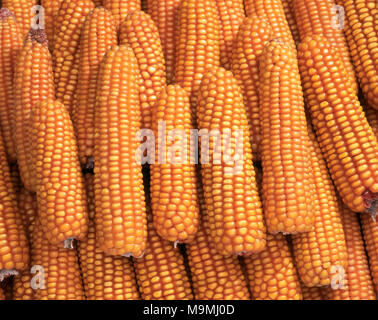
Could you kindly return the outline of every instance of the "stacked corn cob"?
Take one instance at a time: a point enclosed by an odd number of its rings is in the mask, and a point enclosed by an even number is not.
[[[375,219],[378,206],[378,99],[377,8],[374,0],[338,0],[337,4],[344,7],[345,21],[341,20],[335,0],[40,0],[3,0],[0,15],[0,299],[31,300],[136,300],[140,299],[321,300],[375,299],[378,292],[378,225]]]

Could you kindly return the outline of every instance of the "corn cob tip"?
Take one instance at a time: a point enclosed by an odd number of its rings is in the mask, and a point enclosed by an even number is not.
[[[1,8],[0,11],[0,20],[4,20],[11,16],[15,17],[14,16],[14,14],[7,8]]]
[[[1,270],[0,271],[0,282],[1,282],[6,278],[10,277],[11,276],[16,276],[20,273],[17,270],[13,269],[3,269]]]
[[[64,248],[67,249],[74,249],[74,238],[69,238],[65,240],[64,243]]]
[[[37,42],[43,45],[48,45],[48,40],[47,35],[44,29],[35,29],[31,28],[29,31],[27,38],[28,40],[28,38],[32,41]]]
[[[378,202],[378,193],[374,193],[369,190],[366,191],[366,192],[362,194],[362,197],[364,200],[366,208],[366,212],[370,214],[374,220],[374,222],[377,214]]]

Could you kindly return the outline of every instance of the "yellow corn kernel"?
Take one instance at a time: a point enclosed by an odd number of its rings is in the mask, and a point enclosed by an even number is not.
[[[104,7],[112,12],[117,27],[121,24],[126,17],[128,13],[132,12],[136,10],[141,10],[141,1],[139,0],[102,0],[102,3]]]

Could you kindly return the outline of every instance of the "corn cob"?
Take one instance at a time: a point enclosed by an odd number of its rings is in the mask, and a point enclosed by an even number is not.
[[[268,231],[273,234],[280,232],[287,233],[295,233],[308,232],[312,230],[314,222],[311,197],[311,183],[312,179],[308,151],[309,138],[307,133],[306,120],[299,73],[295,53],[290,47],[278,40],[272,40],[264,49],[259,59],[260,67],[259,103],[260,107],[261,145],[263,176],[263,190],[262,194],[264,213]]]
[[[104,7],[112,12],[116,25],[117,26],[121,26],[120,25],[129,13],[134,11],[137,10],[141,10],[141,1],[139,0],[103,0],[103,5]]]
[[[15,68],[14,89],[14,96],[15,108],[13,120],[14,135],[17,155],[17,159],[22,180],[26,188],[30,190],[35,190],[35,184],[32,169],[29,167],[30,163],[30,145],[27,140],[27,125],[30,115],[30,111],[35,104],[44,99],[54,97],[54,87],[51,58],[48,50],[46,34],[43,30],[31,30],[17,60]]]
[[[139,90],[138,85],[139,71],[137,61],[130,47],[124,46],[114,47],[105,55],[100,67],[97,90],[97,101],[95,111],[95,192],[96,214],[96,235],[99,246],[105,253],[116,255],[124,255],[138,257],[142,255],[146,244],[147,232],[146,215],[144,201],[144,193],[141,166],[135,157],[135,151],[140,146],[135,137],[141,126],[141,118],[139,106]]]
[[[154,228],[152,221],[152,217],[150,205],[147,200],[148,239],[145,253],[143,257],[133,259],[139,289],[143,300],[189,300],[193,299],[190,283],[185,270],[184,260],[178,248],[171,243],[163,239],[159,236]]]
[[[75,250],[71,250],[57,247],[51,244],[45,239],[41,224],[37,218],[33,226],[32,240],[32,266],[38,266],[42,268],[34,275],[37,285],[34,289],[35,300],[81,300],[85,299],[84,292],[77,255]],[[44,287],[40,288],[43,283]],[[43,282],[39,280],[44,280]]]
[[[303,285],[302,285],[301,289],[303,298],[303,300],[326,300],[326,298],[324,294],[324,289],[320,287],[307,287]]]
[[[191,152],[193,151],[190,142],[190,131],[193,127],[189,99],[185,90],[178,85],[170,85],[163,89],[158,99],[153,112],[153,120],[152,125],[155,137],[155,160],[156,164],[151,164],[151,187],[152,209],[156,231],[162,238],[171,241],[185,242],[192,239],[197,231],[198,227],[199,214],[198,210],[196,186],[196,172],[195,165],[190,163]],[[165,129],[168,134],[174,130],[181,130],[186,136],[180,138],[184,139],[185,147],[184,155],[181,154],[180,159],[169,152],[174,142],[165,141],[166,146],[165,150],[161,150],[159,142],[159,123],[164,123]],[[160,160],[159,155],[165,158]]]
[[[170,84],[173,82],[175,59],[175,25],[177,13],[181,0],[148,0],[148,14],[150,15],[158,29],[164,54],[166,69],[167,83]]]
[[[90,174],[86,174],[85,181],[87,192],[89,221],[89,230],[86,240],[82,241],[78,241],[77,247],[85,291],[86,298],[89,300],[139,300],[139,295],[134,270],[130,258],[115,256],[106,256],[97,246],[95,236],[95,230],[94,219],[95,215],[94,192],[94,176]]]
[[[186,250],[188,257],[189,264],[192,277],[192,282],[194,294],[196,300],[249,300],[250,296],[245,278],[239,263],[238,257],[226,257],[218,254],[205,231],[205,226],[207,215],[205,202],[202,185],[199,180],[197,184],[200,210],[202,219],[198,232],[194,240],[186,246]]]
[[[243,258],[247,270],[248,282],[253,300],[302,300],[301,289],[287,239],[282,234],[272,235],[268,234],[266,247],[262,252]]]
[[[78,78],[75,101],[74,107],[72,111],[72,118],[78,145],[79,158],[82,165],[93,166],[94,134],[94,113],[96,97],[97,76],[101,60],[109,49],[118,42],[115,24],[112,16],[110,12],[103,8],[96,8],[86,16],[82,31],[80,43],[80,58]]]
[[[247,16],[255,15],[269,23],[271,27],[276,38],[280,38],[290,47],[295,50],[296,46],[288,23],[286,19],[284,8],[282,4],[281,0],[244,0],[245,8]]]
[[[21,35],[21,39],[24,40],[28,32],[31,27],[32,20],[36,13],[32,13],[32,7],[38,4],[38,0],[2,0],[2,8],[8,8],[14,15],[18,24]]]
[[[44,9],[44,24],[49,44],[49,48],[52,49],[53,47],[54,28],[55,22],[57,19],[58,12],[63,0],[41,0],[41,5]]]
[[[295,44],[297,44],[300,42],[300,38],[297,23],[295,16],[293,5],[293,0],[281,0],[285,15],[287,21]]]
[[[345,205],[340,203],[340,210],[346,239],[348,259],[347,268],[343,270],[337,269],[334,276],[336,281],[333,281],[335,285],[341,285],[337,278],[340,278],[344,280],[344,288],[339,288],[334,286],[330,286],[324,290],[327,298],[330,300],[375,300],[375,296],[373,284],[369,270],[368,262],[358,219],[358,215],[350,211]]]
[[[373,108],[369,106],[365,106],[364,111],[369,124],[371,127],[377,140],[378,140],[378,112]]]
[[[20,216],[17,207],[17,201],[10,175],[10,170],[7,161],[3,142],[0,135],[0,204],[1,202],[0,211],[0,246],[1,250],[0,255],[0,282],[6,277],[17,273],[27,268],[29,261],[29,250],[26,235],[22,225]]]
[[[15,193],[18,194],[23,186],[22,183],[19,173],[17,162],[9,165],[10,169],[10,177]]]
[[[240,27],[233,47],[231,69],[242,90],[249,124],[252,151],[254,160],[258,162],[261,158],[261,131],[259,109],[258,87],[259,81],[258,59],[264,47],[273,37],[272,31],[270,25],[265,21],[254,15],[244,19]]]
[[[231,72],[219,67],[209,70],[204,76],[199,90],[197,110],[198,127],[205,133],[214,129],[218,131],[223,140],[226,141],[228,135],[230,143],[223,157],[225,161],[227,155],[235,154],[232,162],[220,161],[219,149],[216,145],[216,136],[209,137],[208,141],[209,159],[201,158],[202,178],[209,221],[207,231],[219,254],[227,255],[236,254],[247,254],[259,252],[265,247],[265,229],[260,200],[258,194],[252,160],[252,154],[249,139],[248,125],[241,92],[236,80]],[[201,149],[206,144],[201,136]]]
[[[336,193],[315,136],[310,124],[308,130],[311,142],[310,149],[311,164],[315,182],[315,189],[313,193],[313,209],[315,217],[315,223],[313,231],[292,236],[293,251],[299,276],[302,282],[308,287],[329,285],[332,277],[332,268],[337,265],[346,268],[347,258],[347,251],[342,223],[338,206]]]
[[[44,235],[52,245],[68,244],[65,240],[76,239],[81,240],[85,238],[87,231],[88,215],[87,217],[86,199],[82,175],[77,153],[77,147],[72,124],[67,110],[60,101],[45,100],[33,108],[30,120],[31,134],[33,138],[31,143],[33,151],[32,155],[34,160],[36,176],[36,188],[38,207],[38,214]]]
[[[345,12],[345,33],[353,63],[360,86],[367,101],[374,109],[378,110],[378,30],[377,25],[378,9],[376,0],[338,0],[338,4],[342,5]]]
[[[310,36],[316,34],[322,35],[327,38],[330,43],[338,50],[344,64],[351,85],[354,91],[357,93],[358,87],[347,43],[342,29],[336,26],[334,21],[334,15],[332,11],[335,6],[334,0],[292,0],[300,37],[303,40],[306,36]]]
[[[175,82],[177,83],[188,92],[192,104],[193,114],[195,114],[195,110],[198,91],[203,76],[207,69],[211,69],[220,65],[220,24],[218,18],[217,8],[214,0],[182,0],[178,11],[175,44],[176,49],[175,70]]]
[[[54,37],[53,41],[52,52],[56,98],[62,102],[68,109],[71,113],[74,103],[74,96],[77,83],[80,58],[79,48],[81,32],[87,14],[94,9],[94,3],[90,0],[63,0],[56,17],[54,28]]]
[[[374,203],[377,199],[378,187],[378,152],[377,141],[372,130],[367,121],[357,97],[353,91],[344,66],[338,52],[324,36],[316,35],[305,38],[298,48],[299,66],[301,74],[305,96],[310,110],[312,120],[320,146],[333,180],[343,200],[351,210],[358,212],[369,210],[374,211]]]
[[[13,14],[6,8],[1,8],[0,11],[0,120],[1,130],[9,162],[16,162],[16,154],[12,131],[12,117],[14,117],[14,106],[13,83],[14,64],[21,48],[21,32]]]
[[[26,188],[22,188],[18,194],[18,206],[23,226],[26,231],[26,234],[30,243],[30,238],[33,231],[33,224],[38,212],[37,207],[37,203],[35,194],[30,192]],[[13,300],[33,300],[34,298],[33,290],[31,287],[31,283],[32,275],[29,268],[18,275],[14,276],[13,287]]]
[[[244,2],[241,0],[216,0],[216,2],[220,24],[220,62],[221,66],[229,70],[231,65],[232,54],[233,44],[235,39],[238,32],[239,27],[245,17],[244,10],[241,6],[236,3],[240,2]]]
[[[365,242],[366,250],[368,255],[369,261],[370,270],[375,289],[376,294],[378,294],[378,223],[372,217],[365,213],[360,215],[361,222],[363,235]]]
[[[136,11],[127,15],[127,17],[120,27],[120,45],[127,44],[132,48],[138,62],[141,77],[140,94],[140,103],[143,129],[151,129],[152,113],[155,103],[161,91],[164,87],[166,83],[166,78],[164,56],[157,28],[150,16],[142,11]]]

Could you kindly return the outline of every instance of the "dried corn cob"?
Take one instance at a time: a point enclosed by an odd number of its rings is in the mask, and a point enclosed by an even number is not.
[[[10,172],[6,157],[4,146],[1,135],[0,136],[0,204],[1,202],[0,211],[0,249],[0,282],[6,277],[17,273],[27,268],[29,261],[29,249],[25,232],[23,228],[17,206],[17,201],[10,175]]]
[[[302,300],[301,289],[287,239],[282,234],[272,235],[268,234],[266,247],[262,252],[244,258],[244,262],[247,270],[248,281],[253,299],[258,300]]]
[[[145,253],[143,257],[133,259],[139,289],[143,300],[188,300],[193,299],[190,283],[185,270],[184,260],[178,248],[171,243],[159,237],[153,226],[150,205],[151,204],[147,203],[148,239]]]
[[[44,237],[44,233],[38,219],[36,219],[32,235],[32,266],[38,266],[37,271],[35,275],[34,292],[36,300],[81,300],[85,299],[84,292],[77,255],[75,250],[60,248],[50,244]]]
[[[36,13],[32,11],[33,6],[38,5],[38,0],[2,0],[2,8],[8,8],[14,15],[19,26],[19,30],[21,33],[21,39],[24,40],[28,32],[31,27],[32,20]]]
[[[365,106],[364,111],[369,124],[371,127],[377,140],[378,140],[378,112],[373,108],[369,106]]]
[[[77,152],[77,147],[72,124],[67,110],[61,102],[48,99],[41,102],[32,109],[30,120],[32,140],[33,157],[35,166],[36,188],[38,207],[38,215],[44,235],[52,245],[68,245],[67,241],[74,239],[82,240],[86,237],[88,220],[86,204],[86,199],[80,165]]]
[[[346,239],[348,259],[348,265],[346,269],[335,269],[334,281],[333,285],[323,290],[329,300],[375,300],[374,288],[370,273],[362,236],[358,219],[358,215],[350,211],[345,205],[340,203],[340,210]],[[344,288],[338,288],[340,277],[343,281]]]
[[[141,166],[137,161],[135,153],[140,144],[135,139],[137,133],[141,126],[141,118],[139,106],[139,90],[138,85],[139,71],[137,61],[130,47],[124,46],[114,47],[105,55],[100,67],[97,90],[97,101],[95,111],[95,185],[96,221],[96,235],[99,246],[105,253],[116,255],[124,255],[138,257],[143,254],[146,243],[147,229]]]
[[[141,77],[140,94],[140,103],[143,129],[151,129],[152,113],[155,103],[161,91],[164,87],[166,83],[166,78],[164,56],[159,36],[158,30],[150,16],[142,11],[136,11],[127,15],[127,17],[120,27],[120,45],[127,44],[132,48],[138,63]]]
[[[214,0],[183,0],[180,5],[177,18],[175,45],[176,49],[175,71],[175,81],[188,92],[192,105],[192,111],[195,115],[195,110],[198,91],[202,78],[207,69],[211,69],[220,65],[220,53],[219,49],[220,37],[220,24],[218,18],[217,8]]]
[[[54,26],[58,16],[58,12],[61,5],[64,0],[41,0],[41,5],[44,9],[44,23],[45,29],[49,43],[49,48],[53,49],[53,43],[54,31],[55,27]]]
[[[117,33],[113,17],[109,11],[103,8],[96,8],[86,16],[82,31],[80,42],[80,58],[78,78],[74,108],[72,110],[72,118],[78,145],[79,158],[82,165],[93,166],[94,134],[94,115],[96,96],[97,77],[100,63],[106,53],[112,46],[117,44]]]
[[[269,23],[273,31],[274,36],[283,40],[290,47],[295,50],[296,46],[292,35],[290,29],[289,25],[286,19],[285,12],[281,0],[244,0],[245,8],[247,16],[255,15]]]
[[[216,2],[220,24],[220,65],[229,70],[231,66],[232,53],[234,40],[238,32],[239,27],[245,17],[244,11],[243,7],[237,2],[243,3],[243,0],[216,0]]]
[[[378,106],[378,30],[377,25],[378,9],[376,0],[338,0],[338,4],[343,6],[345,14],[345,33],[353,63],[355,68],[357,77],[365,97],[370,105],[377,110]]]
[[[204,223],[206,223],[207,213],[202,184],[199,180],[197,184],[200,210],[202,219],[198,232],[194,240],[186,246],[186,250],[188,257],[189,264],[192,277],[192,282],[194,294],[196,300],[249,300],[250,296],[245,278],[240,265],[238,257],[226,257],[218,254],[205,231]]]
[[[268,231],[273,234],[280,232],[285,233],[298,233],[311,231],[314,223],[314,216],[312,206],[311,191],[312,171],[311,173],[308,151],[309,140],[307,132],[306,119],[300,79],[295,52],[288,46],[278,40],[272,40],[264,49],[259,59],[260,69],[259,102],[260,107],[261,145],[263,176],[263,189],[262,196],[265,219]]]
[[[349,79],[353,89],[357,94],[358,88],[355,74],[346,40],[342,29],[337,26],[334,20],[335,14],[331,11],[335,9],[335,4],[334,0],[292,0],[300,37],[303,40],[306,36],[310,36],[316,34],[322,35],[327,38],[330,43],[338,50],[344,64]]]
[[[17,163],[14,163],[9,165],[10,169],[10,177],[15,193],[18,194],[23,186],[22,183],[19,172]]]
[[[299,276],[303,284],[309,287],[330,285],[332,275],[332,268],[335,266],[341,266],[346,269],[347,257],[347,251],[343,227],[338,206],[336,193],[318,144],[310,124],[308,130],[311,142],[309,150],[310,152],[312,170],[315,181],[314,182],[315,189],[313,193],[313,203],[312,210],[314,211],[315,219],[314,229],[307,233],[303,233],[292,236],[293,251]]]
[[[236,80],[231,72],[219,67],[209,70],[204,76],[199,90],[197,110],[198,127],[205,133],[211,133],[201,137],[201,149],[209,150],[208,160],[201,156],[201,171],[208,216],[209,227],[207,231],[219,254],[227,255],[236,254],[247,254],[259,252],[265,247],[265,229],[260,200],[258,194],[252,160],[252,154],[249,139],[248,125],[241,92]],[[229,141],[228,147],[223,152],[223,162],[221,159],[219,141],[211,131],[216,129],[223,142]],[[226,156],[235,155],[231,162]]]
[[[117,27],[118,26],[119,26],[129,13],[134,11],[137,10],[141,10],[141,1],[139,0],[103,0],[103,5],[104,7],[112,12]]]
[[[86,15],[95,7],[91,0],[63,0],[56,17],[54,25],[54,36],[52,49],[52,53],[54,72],[54,77],[56,93],[56,98],[62,102],[68,109],[71,113],[74,103],[74,96],[77,83],[80,58],[79,46],[81,33],[84,23]]]
[[[154,21],[158,29],[164,54],[166,69],[167,83],[170,84],[173,82],[175,59],[175,25],[177,12],[180,4],[180,0],[148,0],[148,13]]]
[[[12,119],[14,116],[14,106],[13,83],[14,64],[21,48],[21,32],[13,14],[6,8],[1,8],[0,11],[0,120],[1,130],[9,162],[16,162],[16,153],[13,136]]]
[[[198,210],[196,186],[196,172],[195,165],[190,162],[192,152],[194,151],[191,145],[190,131],[193,127],[189,99],[185,90],[178,85],[170,85],[163,89],[158,99],[153,112],[153,120],[152,125],[155,136],[155,160],[156,164],[151,164],[151,194],[152,210],[154,218],[154,226],[158,234],[165,239],[171,241],[185,242],[192,239],[198,228],[198,219],[199,214]],[[182,130],[185,136],[180,135],[181,143],[185,146],[184,154],[181,153],[179,158],[173,154],[171,149],[175,141],[165,141],[165,149],[161,150],[163,145],[159,142],[159,126],[164,125],[165,129],[168,134],[174,130]]]
[[[233,48],[232,57],[231,69],[242,90],[249,124],[252,151],[254,160],[258,162],[261,158],[261,131],[259,109],[258,87],[259,83],[259,78],[258,59],[265,45],[272,39],[273,35],[271,28],[267,22],[254,15],[244,19],[239,29]]]
[[[324,289],[320,287],[307,287],[303,285],[302,285],[301,289],[303,298],[303,300],[326,300],[326,298],[324,294]]]
[[[281,0],[285,15],[287,21],[295,44],[297,44],[300,42],[300,38],[297,24],[296,20],[293,5],[293,1],[295,0]]]
[[[31,30],[17,60],[15,68],[14,89],[15,109],[13,123],[14,133],[17,155],[17,159],[22,180],[26,188],[30,190],[35,190],[35,184],[32,169],[29,167],[30,163],[30,153],[26,130],[32,107],[41,100],[54,97],[54,87],[51,58],[47,45],[46,33],[42,30]]]
[[[107,256],[97,247],[95,236],[95,228],[94,221],[95,215],[94,192],[94,176],[90,174],[86,174],[85,181],[87,192],[89,220],[89,230],[86,240],[82,241],[78,241],[77,245],[80,264],[86,296],[87,300],[139,300],[139,295],[134,270],[130,258],[115,256]]]
[[[378,187],[378,152],[377,141],[371,128],[368,123],[358,100],[351,87],[350,81],[346,77],[347,73],[338,52],[325,37],[318,35],[305,38],[298,48],[299,66],[302,78],[304,91],[319,144],[325,158],[333,180],[343,200],[351,210],[358,212],[367,209],[373,211],[374,203],[377,199]]]
[[[363,235],[365,242],[367,254],[368,254],[370,270],[375,289],[376,294],[378,294],[378,225],[377,221],[367,214],[365,213],[360,215],[361,222]]]

